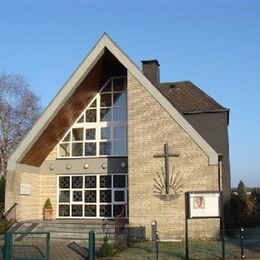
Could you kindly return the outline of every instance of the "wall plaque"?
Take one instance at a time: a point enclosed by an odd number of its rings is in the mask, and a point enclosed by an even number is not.
[[[28,197],[31,193],[31,184],[27,184],[21,183],[20,186],[20,195],[28,195]]]

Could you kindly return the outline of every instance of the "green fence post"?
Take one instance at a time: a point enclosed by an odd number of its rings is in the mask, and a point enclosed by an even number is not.
[[[159,234],[157,230],[156,232],[156,260],[160,259],[159,258]]]
[[[89,234],[89,258],[87,259],[91,260],[94,260],[95,258],[95,235],[94,231],[90,231]]]
[[[50,232],[47,232],[47,236],[46,241],[47,239],[46,243],[47,241],[46,248],[47,249],[46,256],[47,260],[49,260],[50,254]]]
[[[11,242],[12,234],[10,232],[6,232],[4,235],[4,259],[6,260],[10,260],[11,258],[11,251],[12,247]]]
[[[241,251],[241,258],[244,259],[245,258],[244,251],[244,230],[242,226],[240,229],[240,237]]]

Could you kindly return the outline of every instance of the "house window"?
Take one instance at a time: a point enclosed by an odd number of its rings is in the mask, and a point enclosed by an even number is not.
[[[58,190],[57,199],[58,203],[57,207],[58,217],[62,218],[114,218],[121,213],[124,212],[124,217],[127,217],[126,205],[128,200],[127,195],[128,188],[127,179],[127,174],[115,173],[117,174],[109,174],[105,175],[101,174],[75,175],[58,176]]]
[[[126,79],[125,77],[113,77],[108,80],[101,90],[78,118],[69,131],[64,136],[60,143],[58,145],[58,157],[61,158],[96,157],[119,156],[127,156],[127,102]],[[104,215],[109,209],[104,208]]]

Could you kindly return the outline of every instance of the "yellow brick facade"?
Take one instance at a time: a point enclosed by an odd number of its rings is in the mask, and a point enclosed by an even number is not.
[[[157,220],[161,239],[170,239],[174,236],[184,236],[185,224],[185,218],[184,195],[186,191],[201,191],[218,190],[218,166],[208,166],[208,158],[204,151],[198,145],[158,102],[139,82],[135,77],[128,73],[128,169],[129,191],[129,224],[133,227],[145,226],[147,238],[150,238],[150,232],[151,222],[153,219]],[[57,197],[57,179],[56,174],[33,173],[19,172],[10,172],[7,177],[6,208],[7,210],[14,202],[18,203],[17,212],[17,220],[43,219],[42,210],[45,199],[50,198],[54,209],[53,216],[56,217]],[[168,143],[170,151],[180,153],[180,157],[170,158],[170,171],[175,175],[178,171],[182,177],[182,192],[179,197],[168,201],[163,200],[155,196],[154,180],[157,176],[157,173],[161,174],[164,163],[163,159],[152,157],[157,153],[162,153],[164,143]],[[219,227],[219,219],[201,219],[199,220],[189,220],[190,236],[211,236],[217,234]],[[30,196],[20,195],[20,183],[31,184],[32,187]],[[45,160],[56,160],[57,146],[51,152]]]
[[[51,175],[34,173],[18,172],[12,172],[7,175],[6,200],[6,209],[9,209],[15,201],[17,203],[16,212],[16,216],[18,221],[31,220],[39,220],[43,219],[43,206],[46,199],[49,197],[53,205],[53,216],[56,216],[56,175]],[[31,184],[31,191],[30,195],[20,195],[20,184]]]
[[[130,226],[145,226],[148,238],[150,235],[151,220],[156,219],[158,223],[158,227],[161,237],[184,236],[185,220],[184,195],[184,191],[201,191],[218,190],[218,166],[208,166],[208,158],[202,150],[184,130],[176,122],[139,82],[134,76],[128,73],[128,147],[129,181],[129,218]],[[163,153],[163,143],[168,143],[171,152],[178,152],[181,156],[170,159],[170,169],[174,169],[174,173],[179,172],[182,176],[183,188],[183,192],[179,198],[168,201],[165,201],[155,196],[154,179],[164,166],[163,158],[154,158],[155,153]],[[205,219],[203,220],[190,220],[189,225],[192,236],[205,236],[214,234],[218,232],[219,224],[219,219]]]

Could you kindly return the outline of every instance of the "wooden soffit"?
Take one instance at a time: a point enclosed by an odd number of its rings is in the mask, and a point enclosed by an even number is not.
[[[89,73],[75,90],[55,116],[32,146],[24,156],[20,163],[38,167],[40,166],[48,155],[53,149],[56,144],[57,144],[86,107],[94,97],[107,80],[109,77],[122,75],[126,75],[126,70],[112,54],[106,48],[103,55]]]

